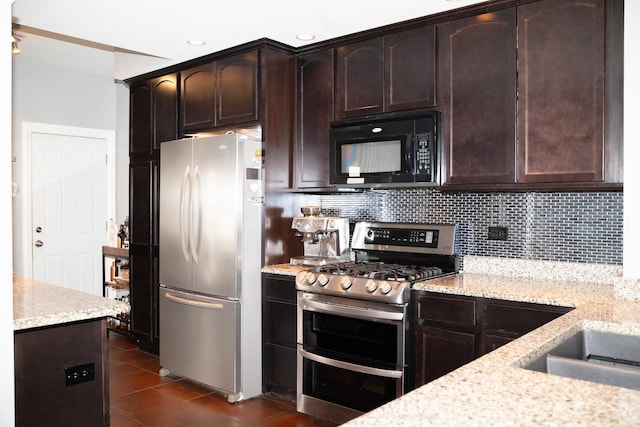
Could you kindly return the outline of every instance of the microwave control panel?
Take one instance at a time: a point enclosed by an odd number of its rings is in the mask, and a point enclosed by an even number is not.
[[[431,178],[432,172],[432,163],[434,154],[433,151],[432,137],[431,133],[416,134],[415,149],[415,174],[422,177],[426,176]]]

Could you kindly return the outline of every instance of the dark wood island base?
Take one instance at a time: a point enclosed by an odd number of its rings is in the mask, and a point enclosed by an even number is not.
[[[16,426],[61,426],[65,425],[90,426],[109,426],[108,354],[106,321],[102,318],[88,321],[61,324],[49,327],[15,331],[15,374]]]

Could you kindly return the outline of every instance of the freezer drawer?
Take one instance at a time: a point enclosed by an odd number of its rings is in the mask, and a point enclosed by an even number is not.
[[[162,368],[198,382],[231,393],[237,393],[240,388],[239,366],[236,356],[240,354],[240,302],[201,296],[160,287],[160,363]]]

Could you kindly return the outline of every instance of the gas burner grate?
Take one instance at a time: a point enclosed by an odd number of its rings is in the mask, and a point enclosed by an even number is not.
[[[391,264],[379,262],[367,263],[358,263],[352,262],[315,267],[315,272],[340,276],[362,277],[372,279],[402,282],[406,281],[411,282],[438,276],[443,274],[442,268],[431,266],[423,266],[396,264]]]

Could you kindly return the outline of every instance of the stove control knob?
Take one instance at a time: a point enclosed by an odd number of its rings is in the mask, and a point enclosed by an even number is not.
[[[308,271],[304,271],[297,274],[296,279],[297,284],[301,286],[310,285],[314,285],[312,284],[316,282],[316,278],[313,273]]]
[[[381,283],[379,287],[381,293],[385,295],[389,293],[392,289],[392,286],[387,282],[385,281]]]
[[[317,279],[317,283],[321,286],[323,287],[327,285],[329,281],[329,278],[324,274],[320,274]]]
[[[367,292],[372,293],[377,289],[378,285],[376,281],[372,279],[369,279],[365,284],[365,288]]]
[[[340,281],[340,285],[342,289],[347,290],[352,286],[352,283],[350,278],[348,277],[342,277]]]

